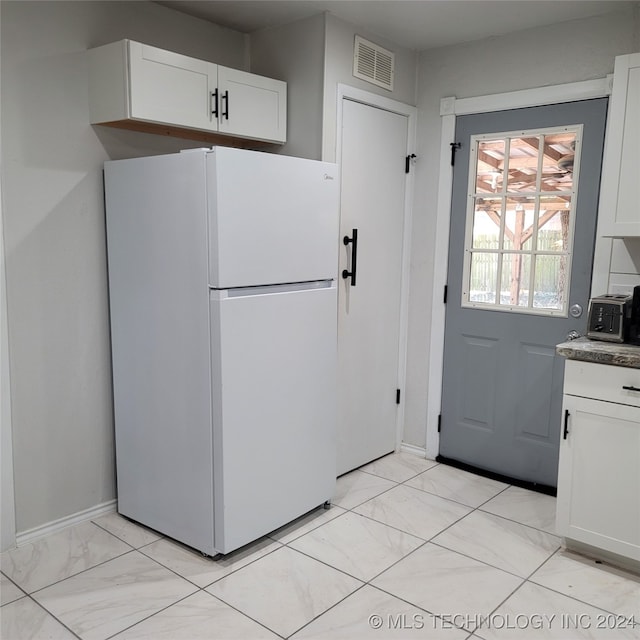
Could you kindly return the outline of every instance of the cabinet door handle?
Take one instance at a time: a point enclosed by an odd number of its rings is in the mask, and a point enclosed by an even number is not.
[[[211,109],[211,113],[217,120],[218,116],[218,89],[215,90],[215,91],[211,93],[211,97],[213,104],[212,111]]]
[[[622,388],[624,390],[632,391],[636,392],[640,392],[640,388],[636,387],[632,385],[626,386],[623,385]]]
[[[564,423],[563,435],[563,439],[567,439],[569,431],[568,427],[568,423],[570,414],[569,410],[565,410]]]
[[[223,105],[222,110],[222,117],[228,120],[229,118],[229,93],[227,89],[222,96]]]

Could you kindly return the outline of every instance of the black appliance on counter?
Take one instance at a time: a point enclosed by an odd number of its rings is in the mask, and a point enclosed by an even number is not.
[[[620,294],[606,294],[592,298],[589,304],[587,337],[592,339],[605,341],[640,345],[640,286],[636,286],[632,295]]]
[[[629,332],[627,342],[636,345],[640,345],[640,286],[636,286],[633,293],[631,307],[631,314]]]

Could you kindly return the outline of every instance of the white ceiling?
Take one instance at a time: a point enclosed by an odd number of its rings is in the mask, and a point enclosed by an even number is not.
[[[268,27],[281,25],[327,11],[339,18],[357,25],[408,49],[421,50],[477,40],[535,27],[599,15],[639,3],[620,0],[161,0],[160,4],[244,33],[250,33]]]

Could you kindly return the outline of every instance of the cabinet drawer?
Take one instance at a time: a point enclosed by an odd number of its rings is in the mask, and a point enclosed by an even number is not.
[[[574,360],[566,360],[565,367],[564,394],[578,396],[640,407],[640,369],[614,366]]]

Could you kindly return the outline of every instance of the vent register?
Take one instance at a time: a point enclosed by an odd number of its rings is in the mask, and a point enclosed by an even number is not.
[[[356,77],[388,90],[393,90],[394,72],[394,53],[383,48],[359,36],[355,36],[353,75]]]

